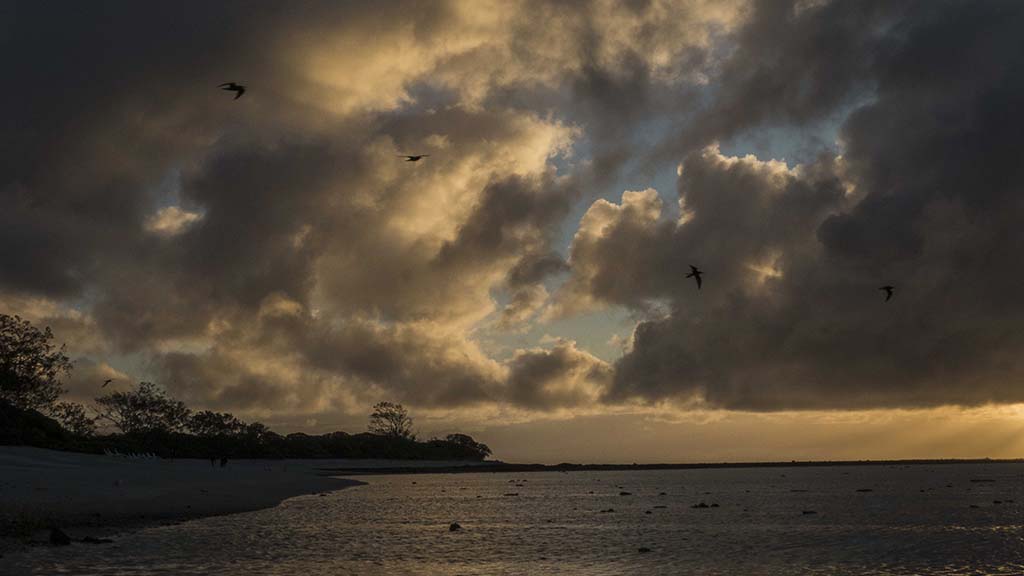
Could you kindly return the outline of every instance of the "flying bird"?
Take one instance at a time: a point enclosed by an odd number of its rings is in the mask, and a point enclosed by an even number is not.
[[[105,388],[108,385],[113,381],[112,379],[109,379],[105,380],[101,387],[101,388]]]
[[[696,266],[690,265],[691,271],[690,273],[686,275],[686,278],[694,278],[696,282],[698,290],[702,289],[701,288],[702,282],[702,271],[697,268]]]
[[[228,91],[232,91],[236,92],[235,100],[241,97],[246,91],[246,86],[238,84],[234,82],[230,82],[219,85],[222,90]]]
[[[427,154],[423,154],[421,155],[398,155],[398,157],[405,158],[407,162],[416,162],[424,158],[430,156]]]
[[[885,302],[888,302],[892,298],[894,293],[895,287],[890,285],[886,285],[879,288],[880,291],[884,291],[886,293]]]

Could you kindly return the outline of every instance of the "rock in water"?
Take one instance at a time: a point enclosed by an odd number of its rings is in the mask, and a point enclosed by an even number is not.
[[[68,535],[58,528],[55,527],[51,529],[49,537],[50,543],[55,546],[65,546],[71,544],[71,540]]]
[[[461,525],[456,522],[452,522],[449,527],[449,531],[452,532],[461,531],[462,529]]]

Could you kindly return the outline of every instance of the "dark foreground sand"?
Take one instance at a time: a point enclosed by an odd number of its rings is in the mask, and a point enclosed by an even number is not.
[[[88,536],[100,537],[124,531],[201,517],[250,511],[275,506],[287,498],[335,490],[361,484],[357,481],[330,477],[324,468],[370,468],[395,466],[395,461],[323,460],[231,460],[225,468],[211,466],[209,460],[132,460],[119,457],[72,453],[24,447],[0,447],[0,554],[23,548],[28,544],[46,544],[49,526],[57,525],[75,540]],[[417,466],[430,467],[452,465],[448,462],[419,462]]]

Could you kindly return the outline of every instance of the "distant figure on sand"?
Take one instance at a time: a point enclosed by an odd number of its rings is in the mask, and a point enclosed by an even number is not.
[[[702,289],[701,288],[702,282],[702,271],[697,268],[696,266],[690,265],[691,271],[690,273],[686,275],[686,278],[694,278],[696,282],[698,290]]]

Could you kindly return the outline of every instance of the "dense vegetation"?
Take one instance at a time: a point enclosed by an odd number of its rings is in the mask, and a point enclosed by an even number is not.
[[[207,411],[192,412],[185,404],[168,396],[162,388],[144,381],[131,390],[114,392],[98,397],[91,407],[57,401],[64,391],[59,380],[73,369],[62,348],[53,347],[50,329],[40,331],[22,319],[0,314],[0,445],[22,445],[100,453],[111,450],[124,454],[150,453],[163,457],[230,458],[370,458],[460,460],[482,460],[492,453],[488,447],[463,434],[452,434],[442,439],[418,441],[412,431],[414,422],[402,405],[386,402],[377,403],[370,417],[369,433],[349,434],[341,431],[316,436],[299,433],[282,436],[258,422],[247,423],[230,414]],[[115,430],[107,434],[97,434],[100,425]]]

